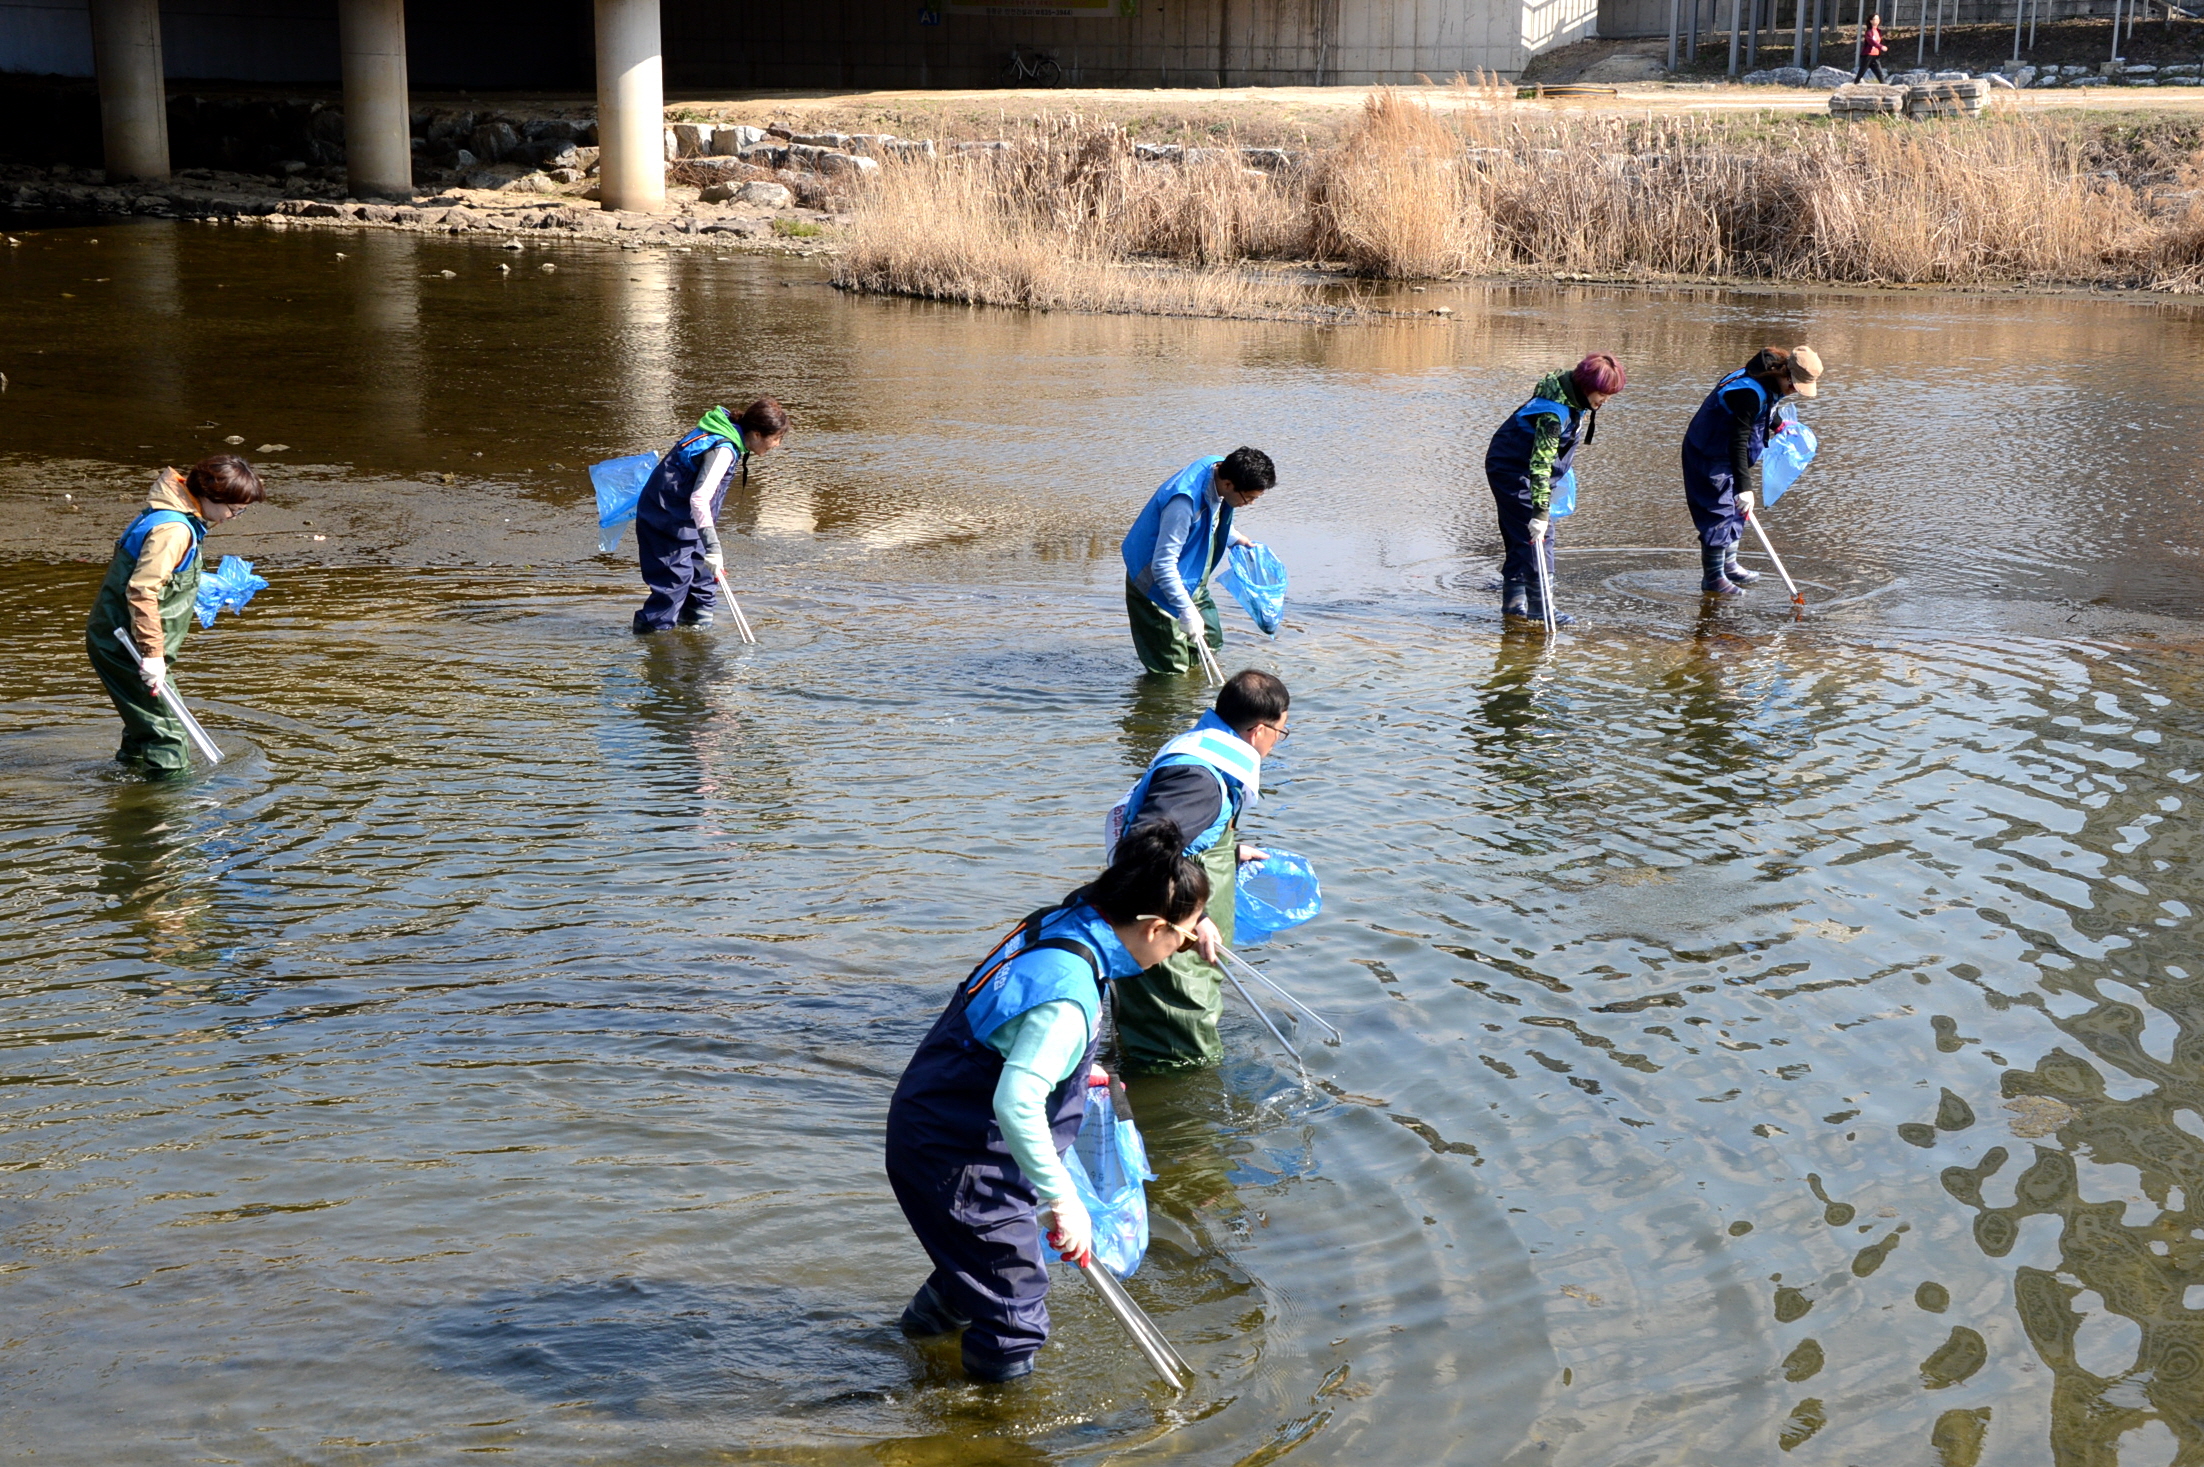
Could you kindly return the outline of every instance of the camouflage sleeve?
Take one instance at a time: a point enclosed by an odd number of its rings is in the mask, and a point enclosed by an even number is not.
[[[1540,414],[1533,417],[1534,437],[1528,468],[1534,508],[1543,512],[1550,502],[1552,469],[1558,455],[1561,426],[1560,418],[1551,414]]]

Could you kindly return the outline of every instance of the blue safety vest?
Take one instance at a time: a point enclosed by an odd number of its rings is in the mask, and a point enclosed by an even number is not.
[[[1076,892],[1058,906],[1037,911],[1021,921],[960,983],[898,1082],[888,1114],[889,1165],[953,1165],[981,1162],[1017,1170],[994,1117],[993,1096],[1006,1061],[987,1041],[1004,1023],[1044,1003],[1066,1000],[1078,1003],[1088,1019],[1090,1042],[1084,1058],[1050,1095],[1045,1108],[1059,1153],[1075,1139],[1086,1106],[1086,1076],[1100,1042],[1100,999],[1109,981],[1132,976],[1141,970],[1103,917]]]
[[[1589,442],[1596,431],[1596,414],[1590,409],[1577,408],[1559,401],[1534,395],[1502,424],[1490,441],[1485,467],[1489,479],[1519,478],[1528,483],[1531,455],[1535,446],[1538,416],[1555,416],[1561,423],[1556,456],[1550,470],[1549,520],[1573,514],[1576,483],[1573,474],[1573,457],[1581,442]]]
[[[637,505],[637,517],[663,533],[676,535],[685,530],[693,533],[694,527],[689,502],[704,463],[714,448],[730,448],[734,457],[726,473],[715,487],[709,507],[715,520],[738,467],[746,474],[748,456],[742,443],[694,428],[669,449],[645,483]]]
[[[192,566],[209,526],[196,516],[172,509],[148,508],[132,521],[116,544],[134,562],[140,557],[144,542],[151,530],[159,525],[177,523],[184,524],[191,533],[191,546],[176,568],[178,574]]]
[[[1205,713],[1192,730],[1167,743],[1112,813],[1106,833],[1106,845],[1114,850],[1117,836],[1137,823],[1150,785],[1159,771],[1173,766],[1196,765],[1208,773],[1218,784],[1221,797],[1219,814],[1208,828],[1192,836],[1185,849],[1187,855],[1198,855],[1213,847],[1249,804],[1260,795],[1260,755],[1212,710]]]
[[[1155,601],[1155,578],[1150,570],[1164,509],[1175,498],[1184,497],[1193,501],[1195,521],[1177,563],[1181,580],[1191,594],[1201,585],[1230,535],[1233,509],[1221,499],[1212,507],[1208,492],[1213,480],[1215,466],[1223,462],[1223,455],[1198,459],[1157,488],[1122,542],[1122,555],[1131,584]]]
[[[1751,387],[1759,399],[1748,448],[1748,463],[1758,464],[1765,448],[1778,399],[1768,388],[1741,369],[1722,378],[1699,407],[1689,426],[1682,446],[1685,470],[1710,477],[1727,478],[1731,472],[1730,445],[1731,412],[1722,397],[1741,383]]]

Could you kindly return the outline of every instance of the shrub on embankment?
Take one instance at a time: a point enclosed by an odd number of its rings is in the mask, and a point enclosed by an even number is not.
[[[2004,113],[1957,123],[1648,115],[1514,118],[1495,107],[1439,111],[1400,93],[1378,93],[1335,145],[1269,169],[1245,167],[1236,149],[1200,150],[1169,162],[1145,160],[1118,128],[1069,122],[1035,129],[1006,148],[889,165],[861,199],[836,280],[853,288],[1004,305],[1226,314],[1308,298],[1247,261],[1327,261],[1368,277],[1397,279],[1519,272],[1930,285],[2113,285],[2193,292],[2204,280],[2204,161],[2191,157],[2184,179],[2130,180],[2107,168],[2088,121]]]

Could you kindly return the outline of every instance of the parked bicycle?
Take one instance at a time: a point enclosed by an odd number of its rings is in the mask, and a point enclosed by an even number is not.
[[[1053,87],[1061,84],[1063,77],[1061,66],[1051,54],[1013,45],[1002,73],[1004,84],[1013,87],[1026,86]]]

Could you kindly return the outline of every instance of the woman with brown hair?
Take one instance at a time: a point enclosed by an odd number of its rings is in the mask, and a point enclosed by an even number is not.
[[[635,520],[640,571],[650,594],[631,622],[635,633],[651,633],[677,626],[710,626],[717,600],[715,583],[725,566],[715,521],[737,468],[747,477],[749,458],[777,448],[788,426],[788,415],[775,398],[763,397],[750,404],[739,419],[730,419],[724,407],[714,407],[664,455],[642,489]]]
[[[207,531],[266,498],[260,477],[244,459],[226,453],[201,460],[185,476],[164,468],[146,505],[119,539],[87,624],[87,650],[94,669],[125,725],[117,760],[154,776],[178,775],[189,767],[185,726],[157,692],[189,629],[200,580],[200,545]],[[115,637],[119,629],[131,639],[140,660],[134,661]]]

